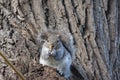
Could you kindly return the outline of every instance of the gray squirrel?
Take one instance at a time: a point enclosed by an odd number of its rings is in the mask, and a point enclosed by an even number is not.
[[[54,68],[58,70],[60,74],[63,74],[65,78],[69,78],[71,76],[71,72],[70,67],[72,63],[72,57],[70,53],[64,46],[61,39],[59,34],[57,32],[53,32],[49,31],[45,33],[43,33],[39,36],[44,40],[44,43],[43,43],[41,52],[39,61],[40,63],[40,64],[49,66]]]

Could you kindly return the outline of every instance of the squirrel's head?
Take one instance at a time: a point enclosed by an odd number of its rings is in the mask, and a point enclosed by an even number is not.
[[[53,32],[49,31],[45,33],[41,33],[41,39],[43,39],[46,43],[47,41],[47,45],[48,44],[50,49],[53,49],[56,45],[56,44],[60,42],[60,34],[56,32]]]

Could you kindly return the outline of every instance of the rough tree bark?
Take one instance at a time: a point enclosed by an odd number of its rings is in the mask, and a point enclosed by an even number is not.
[[[43,31],[43,32],[49,29],[61,31],[60,32],[70,33],[74,38],[76,49],[76,53],[74,62],[73,62],[75,67],[81,75],[84,80],[119,80],[120,78],[120,26],[119,28],[120,22],[120,0],[0,0],[0,49],[8,59],[8,60],[12,62],[17,69],[24,75],[27,80],[64,80],[64,78],[59,75],[55,70],[48,67],[44,67],[39,64],[38,60],[39,56],[38,49],[39,44],[36,44],[36,38],[38,34],[39,33]],[[0,57],[0,80],[18,80],[18,76],[16,74],[11,68],[11,67],[6,64],[2,57]],[[77,76],[77,78],[82,78],[79,76]],[[71,79],[74,80],[76,79]]]

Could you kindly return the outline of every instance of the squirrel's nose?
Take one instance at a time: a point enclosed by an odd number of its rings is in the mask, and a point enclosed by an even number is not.
[[[54,45],[51,45],[50,47],[51,51],[54,47]]]

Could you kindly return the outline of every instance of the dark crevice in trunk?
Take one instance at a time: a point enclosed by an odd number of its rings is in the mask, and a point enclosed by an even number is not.
[[[84,78],[80,73],[75,67],[74,65],[71,65],[71,70],[74,75],[75,80],[80,79],[80,80],[84,80]]]
[[[111,5],[113,0],[108,0],[107,9],[107,11],[105,11],[106,17],[108,21],[108,16],[111,10]]]
[[[12,37],[14,32],[13,28],[12,31],[11,29],[9,35],[12,40]]]
[[[88,40],[83,40],[86,42],[84,44],[86,48],[87,55],[88,59],[86,59],[90,61],[90,56],[89,51],[87,45],[89,44]]]
[[[119,27],[120,23],[120,0],[118,0],[118,25],[117,23],[118,27],[118,37],[119,39],[118,40],[119,44],[119,48],[120,48],[120,25]],[[119,54],[120,53],[120,49],[117,49],[119,50]]]
[[[85,20],[85,25],[81,25],[85,27],[82,27],[83,32],[82,30],[81,34],[82,32],[82,36],[84,36],[85,35],[87,30],[88,30],[88,24],[87,26],[88,22],[88,18],[87,15],[88,17],[87,13],[88,15],[87,9],[86,7],[85,12],[85,17],[86,15]]]
[[[33,11],[32,6],[32,1],[28,1],[28,3],[30,7],[31,11]]]
[[[87,16],[88,12],[87,14],[87,7],[85,10],[85,17],[86,15],[85,20],[85,28],[89,26],[87,26],[88,20],[88,16],[87,18],[88,14]]]
[[[72,32],[71,25],[69,21],[69,15],[65,4],[65,0],[62,0],[62,3],[64,7],[65,11],[65,15],[68,20],[67,19],[68,25],[68,27],[70,31],[71,34]]]
[[[0,30],[4,29],[3,28],[3,23],[2,25],[3,21],[3,16],[4,14],[0,8]],[[1,5],[1,4],[0,3],[0,5]]]
[[[74,13],[75,13],[77,17],[76,16],[77,20],[77,27],[79,27],[81,23],[81,21],[78,13],[76,9],[77,9],[78,5],[75,5],[74,0],[71,0],[72,5]]]
[[[48,0],[42,0],[42,6],[45,16],[45,23],[47,28],[49,28],[49,9],[47,4]]]

